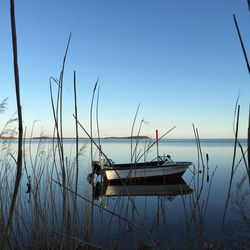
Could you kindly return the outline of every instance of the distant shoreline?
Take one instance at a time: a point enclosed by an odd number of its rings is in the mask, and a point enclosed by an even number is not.
[[[116,136],[111,136],[109,137],[102,137],[99,139],[104,140],[126,140],[135,139],[146,140],[144,139],[151,140],[155,140],[155,138],[153,138],[146,136],[132,136],[134,137],[128,136],[120,136],[122,137]],[[235,138],[202,138],[199,140],[204,141],[220,141],[235,140]],[[50,140],[55,139],[56,141],[56,137],[43,136],[42,137],[38,137],[26,138],[23,139],[27,140]],[[163,138],[160,140],[179,141],[191,141],[196,139],[194,138]],[[14,140],[12,141],[18,140],[18,137],[0,137],[0,141],[8,140],[9,141]],[[63,140],[76,140],[76,138],[74,137],[64,137]],[[87,137],[79,137],[79,140],[91,140]],[[246,138],[240,138],[237,140],[249,140]],[[96,140],[99,138],[94,138],[92,139]]]
[[[113,139],[121,140],[122,139],[151,139],[150,137],[146,136],[132,136],[116,137],[113,136],[109,137],[101,137],[100,139],[104,140]],[[41,137],[31,137],[33,138],[27,137],[23,139],[27,140],[49,140],[56,139],[56,137],[43,136]],[[18,137],[0,137],[0,140],[18,140]],[[73,137],[63,137],[64,140],[74,140],[77,138]],[[90,139],[87,137],[79,137],[79,140],[86,139]],[[93,138],[94,140],[99,139],[97,138]]]

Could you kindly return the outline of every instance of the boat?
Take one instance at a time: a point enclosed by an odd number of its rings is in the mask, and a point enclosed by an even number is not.
[[[180,179],[185,172],[188,167],[192,164],[192,162],[182,161],[173,161],[169,155],[165,156],[157,156],[154,160],[147,162],[127,163],[115,164],[112,160],[108,159],[103,159],[99,161],[92,161],[94,171],[103,175],[105,180],[109,182],[119,182],[129,180],[141,182],[145,181],[149,179],[154,180],[158,179],[163,180],[176,180]]]
[[[188,186],[182,178],[177,181],[171,181],[167,182],[163,180],[159,181],[149,181],[143,184],[124,184],[126,185],[118,184],[110,184],[110,183],[106,185],[100,182],[98,182],[93,186],[93,190],[94,198],[98,199],[103,196],[108,197],[113,197],[113,198],[121,196],[164,196],[168,197],[171,200],[179,195],[185,195],[193,193],[193,189]]]

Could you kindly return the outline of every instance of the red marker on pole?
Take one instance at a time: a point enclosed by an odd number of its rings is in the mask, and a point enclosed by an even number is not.
[[[158,130],[156,128],[156,143],[158,147]]]

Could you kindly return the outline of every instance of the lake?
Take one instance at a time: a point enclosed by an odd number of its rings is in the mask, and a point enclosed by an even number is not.
[[[161,140],[159,144],[159,155],[170,155],[173,161],[190,161],[194,163],[185,173],[181,181],[174,183],[153,182],[148,185],[136,185],[129,187],[129,195],[121,185],[111,186],[103,186],[100,182],[100,177],[95,177],[93,185],[88,183],[86,177],[91,171],[91,146],[89,140],[81,139],[79,143],[79,174],[76,182],[76,175],[75,140],[64,140],[63,147],[63,162],[57,146],[50,140],[27,140],[25,144],[23,174],[16,208],[14,213],[12,229],[10,236],[16,248],[57,247],[85,249],[97,248],[112,249],[185,249],[207,249],[211,248],[250,249],[250,196],[249,181],[241,150],[237,146],[234,169],[235,168],[230,189],[229,188],[234,148],[234,140],[227,139],[215,140],[201,140],[202,157],[198,152],[195,140]],[[13,188],[15,173],[15,162],[17,142],[13,141],[8,141],[2,144],[1,157],[1,217],[6,220],[10,205],[10,198]],[[100,144],[104,153],[116,163],[131,162],[131,140],[103,139]],[[140,141],[137,147],[134,139],[132,146],[133,155],[140,155],[150,142]],[[157,151],[154,145],[142,160],[150,160],[156,157]],[[97,160],[99,156],[98,150],[93,145],[93,159]],[[240,140],[243,150],[247,150],[247,140]],[[62,165],[64,165],[65,173],[63,172]],[[204,168],[202,163],[203,156]]]

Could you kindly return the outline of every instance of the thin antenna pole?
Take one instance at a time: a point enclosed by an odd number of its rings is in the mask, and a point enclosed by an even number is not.
[[[158,137],[158,129],[156,129],[156,138],[157,152],[157,159],[159,165],[159,150]]]

